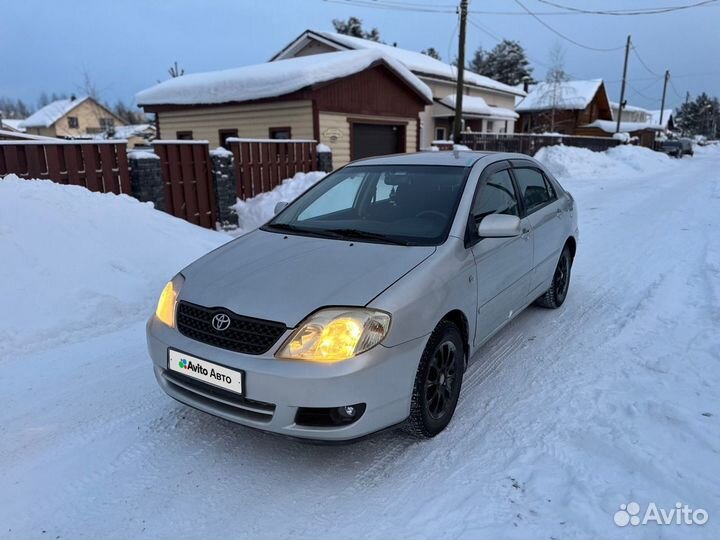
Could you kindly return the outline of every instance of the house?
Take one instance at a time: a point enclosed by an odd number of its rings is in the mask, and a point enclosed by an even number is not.
[[[664,109],[661,116],[661,110],[655,110],[649,111],[651,115],[650,122],[657,125],[661,126],[665,132],[670,132],[675,130],[674,119],[674,109]]]
[[[622,113],[622,122],[651,122],[651,111],[635,106],[626,104],[623,108]],[[617,121],[620,106],[618,102],[611,102],[612,115],[614,120]]]
[[[553,83],[542,82],[531,87],[527,96],[514,108],[520,116],[515,130],[526,133],[537,133],[552,132],[570,135],[579,135],[580,128],[598,120],[613,121],[612,111],[603,81],[598,79],[595,80],[578,80]]]
[[[362,157],[399,152],[416,151],[419,113],[432,103],[432,94],[429,88],[400,62],[375,50],[350,50],[319,55],[306,56],[216,72],[191,74],[171,79],[138,93],[136,97],[138,104],[147,112],[156,113],[158,137],[166,139],[193,139],[208,140],[211,146],[224,146],[229,137],[264,139],[314,139],[333,148],[333,165],[337,166]]]
[[[146,146],[156,138],[156,127],[151,124],[145,123],[143,124],[127,124],[123,126],[118,126],[99,134],[93,136],[94,139],[98,139],[127,140],[128,149],[138,146]]]
[[[66,138],[79,138],[89,135],[101,133],[113,127],[123,126],[124,122],[108,109],[91,97],[78,98],[72,96],[68,99],[63,99],[55,101],[38,110],[19,125],[30,134],[53,137]]]
[[[4,119],[0,117],[0,129],[6,131],[23,133],[27,130],[21,126],[21,124],[25,119]]]
[[[640,145],[649,148],[654,148],[654,144],[658,134],[663,128],[659,125],[653,124],[649,122],[634,122],[622,121],[620,125],[619,133],[627,134]],[[596,120],[591,123],[581,127],[577,131],[578,135],[601,137],[611,137],[617,132],[617,120]]]
[[[450,137],[454,107],[448,103],[454,103],[456,92],[457,68],[421,53],[351,36],[329,32],[307,30],[272,57],[271,61],[349,50],[367,50],[378,51],[400,62],[426,84],[432,91],[433,103],[426,106],[420,115],[419,148],[430,147],[433,140],[445,140]],[[515,97],[524,97],[525,93],[522,89],[510,86],[465,69],[464,80],[463,118],[465,122],[464,129],[487,132],[514,132],[514,113]]]

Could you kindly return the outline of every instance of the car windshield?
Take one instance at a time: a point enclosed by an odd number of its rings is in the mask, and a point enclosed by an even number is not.
[[[454,166],[387,166],[357,166],[347,167],[332,174],[308,190],[266,225],[262,230],[353,240],[408,245],[438,245],[446,240],[466,181],[468,169]]]

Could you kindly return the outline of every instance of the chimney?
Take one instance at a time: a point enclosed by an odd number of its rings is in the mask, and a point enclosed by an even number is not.
[[[528,94],[529,88],[530,77],[526,76],[522,78],[523,84],[523,91]]]
[[[75,94],[71,94],[70,99],[70,101],[74,101],[76,100],[76,96]]]

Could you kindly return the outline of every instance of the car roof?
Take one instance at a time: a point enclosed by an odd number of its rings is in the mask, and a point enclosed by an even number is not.
[[[505,159],[533,159],[528,156],[522,154],[503,152],[485,152],[461,150],[457,151],[425,151],[410,153],[396,154],[358,159],[347,166],[386,165],[427,165],[469,167],[481,160],[485,160],[489,163]]]

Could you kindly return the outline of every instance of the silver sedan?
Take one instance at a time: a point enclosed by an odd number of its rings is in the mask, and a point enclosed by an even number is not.
[[[330,174],[290,204],[278,204],[276,216],[265,225],[213,251],[182,270],[163,290],[156,311],[147,324],[148,348],[161,389],[182,403],[237,423],[288,436],[320,440],[351,440],[398,424],[419,437],[434,437],[449,424],[456,407],[466,366],[483,344],[532,302],[547,308],[559,308],[566,298],[578,236],[575,200],[540,163],[524,155],[501,153],[437,152],[388,156],[357,161]]]

